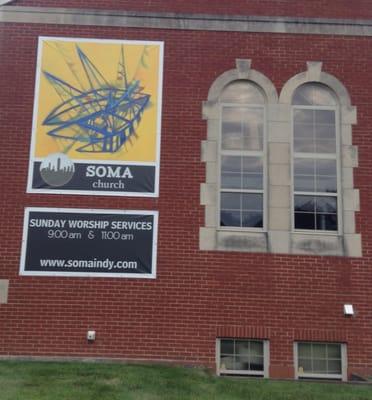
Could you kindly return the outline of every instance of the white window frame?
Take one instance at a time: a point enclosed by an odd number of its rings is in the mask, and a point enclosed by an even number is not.
[[[216,371],[218,376],[225,375],[239,375],[259,377],[267,378],[269,377],[270,355],[270,347],[269,340],[264,339],[248,338],[216,338]],[[234,370],[222,369],[220,368],[221,348],[221,340],[237,340],[259,342],[263,342],[263,363],[264,367],[263,371]]]
[[[292,232],[304,234],[329,235],[343,235],[343,221],[342,216],[343,212],[342,197],[341,157],[340,134],[340,114],[338,106],[318,106],[292,105],[291,114],[291,222]],[[335,153],[307,153],[295,152],[294,147],[294,111],[299,109],[310,110],[327,110],[335,112],[335,129],[336,149]],[[323,230],[299,229],[295,227],[295,206],[294,201],[295,195],[314,196],[336,197],[337,201],[337,230]],[[337,193],[317,192],[307,192],[295,191],[294,184],[294,162],[296,158],[301,159],[317,159],[336,160],[337,189]]]
[[[216,216],[218,222],[219,230],[225,231],[248,232],[265,232],[267,228],[267,151],[266,104],[234,103],[229,103],[221,102],[219,107],[220,125],[218,145],[218,160],[217,164],[218,172],[217,184],[218,188],[218,195],[216,211],[217,215]],[[222,150],[222,127],[223,123],[222,119],[223,107],[238,107],[250,109],[261,109],[263,112],[263,146],[262,151],[248,150]],[[221,226],[221,193],[224,192],[249,193],[258,194],[262,194],[263,198],[262,210],[263,222],[263,226],[258,228],[252,227]],[[221,182],[221,159],[223,155],[261,157],[263,166],[262,189],[258,190],[248,189],[222,189]],[[254,82],[247,81],[247,84],[254,84]]]
[[[295,379],[319,379],[338,380],[347,381],[347,347],[346,343],[332,342],[303,341],[299,340],[299,341],[294,342],[294,349],[293,347],[294,357]],[[341,353],[341,374],[331,374],[309,373],[300,373],[298,370],[298,343],[308,343],[325,345],[329,344],[336,345],[340,345]]]

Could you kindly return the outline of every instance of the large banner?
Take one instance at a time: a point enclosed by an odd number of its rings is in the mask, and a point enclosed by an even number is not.
[[[27,192],[38,193],[60,193],[158,197],[162,88],[163,42],[154,42],[82,39],[39,37],[30,161]]]
[[[20,273],[22,275],[53,276],[74,276],[156,278],[156,273],[157,225],[158,213],[154,211],[132,211],[96,210],[41,208],[26,208],[25,211]]]

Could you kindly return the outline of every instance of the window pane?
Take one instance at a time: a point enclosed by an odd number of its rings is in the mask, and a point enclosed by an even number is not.
[[[244,189],[261,190],[263,187],[263,182],[262,175],[260,174],[244,174],[242,177],[242,188]]]
[[[240,202],[241,200],[241,194],[239,193],[224,192],[222,193],[221,194],[221,209],[238,210],[242,209],[241,208]]]
[[[315,160],[313,159],[304,159],[296,158],[294,161],[294,171],[295,175],[314,175],[315,169]]]
[[[262,357],[255,356],[250,358],[250,370],[259,371],[263,371],[264,369],[264,365],[263,357]]]
[[[336,160],[324,160],[320,159],[316,161],[316,174],[319,175],[332,176],[336,176],[337,167],[336,164]]]
[[[263,173],[263,165],[262,158],[260,157],[242,157],[243,163],[243,172],[248,173]]]
[[[234,354],[234,342],[233,340],[229,340],[223,339],[225,340],[221,340],[221,354]]]
[[[239,193],[225,192],[221,192],[221,209],[238,210],[242,209],[243,210],[262,211],[263,207],[263,194],[243,193],[244,194]]]
[[[313,176],[307,176],[304,175],[300,176],[295,176],[294,183],[294,189],[297,191],[302,191],[315,192],[315,177]]]
[[[295,212],[295,229],[311,229],[311,230],[315,229],[315,214],[311,213],[303,213]]]
[[[314,358],[321,358],[325,359],[326,357],[326,346],[325,344],[321,344],[313,343],[312,346],[312,354]]]
[[[316,144],[313,138],[309,137],[310,138],[295,138],[294,141],[294,151],[297,152],[310,153],[314,153],[316,150]]]
[[[254,104],[262,104],[265,102],[264,97],[262,93],[258,87],[254,84],[245,80],[237,80],[227,85],[225,88],[224,88],[220,97],[220,102],[231,103]]]
[[[313,140],[314,134],[314,129],[312,124],[305,124],[295,123],[294,126],[294,138],[297,139],[309,139]]]
[[[342,359],[341,358],[341,346],[337,344],[328,344],[327,349],[328,354],[328,358]]]
[[[242,212],[242,226],[245,227],[249,227],[262,228],[263,226],[263,216],[262,212]]]
[[[243,145],[242,149],[247,150],[263,150],[263,113],[262,109],[251,109],[246,111],[244,117]]]
[[[231,173],[226,172],[228,173],[222,173],[221,178],[221,187],[225,189],[241,189],[242,187],[242,178],[241,174]]]
[[[223,121],[222,126],[222,149],[227,150],[239,150],[243,148],[242,125],[240,121],[236,122],[228,121]]]
[[[327,160],[317,159],[316,162],[316,173],[317,177],[316,190],[318,192],[337,192],[337,169],[336,160]]]
[[[233,172],[240,173],[241,171],[241,156],[228,156],[222,155],[221,158],[221,171],[224,172]]]
[[[314,128],[315,137],[318,139],[331,139],[335,140],[336,136],[336,134],[335,125],[315,125]]]
[[[221,192],[221,208],[220,219],[221,226],[255,227],[260,228],[263,226],[263,194],[241,193]]]
[[[309,85],[302,85],[296,89],[294,93],[292,103],[298,105],[312,105],[313,102],[312,97],[312,87]]]
[[[244,117],[244,115],[247,108],[243,107],[226,107],[228,106],[222,108],[222,149],[233,150],[241,150],[243,147]]]
[[[244,369],[248,370],[249,369],[250,359],[249,355],[249,351],[248,350],[244,353],[240,353],[236,355],[236,361],[243,367],[239,369]]]
[[[298,368],[299,372],[310,373],[312,372],[312,360],[310,359],[299,359],[298,364]],[[302,368],[302,372],[301,370]]]
[[[314,359],[313,362],[313,373],[321,373],[326,374],[327,372],[327,360],[323,359]]]
[[[313,196],[308,196],[296,195],[295,198],[295,211],[315,212],[315,197]]]
[[[245,371],[249,370],[249,361],[247,356],[245,357],[236,356],[235,360],[235,364],[234,369],[237,370],[245,370]]]
[[[326,106],[330,105],[330,106],[338,104],[336,102],[336,97],[332,90],[326,86],[318,83],[311,83],[312,89],[312,105]]]
[[[320,125],[298,124],[294,124],[294,149],[296,152],[329,153],[336,153],[336,148],[335,127],[330,125]]]
[[[337,215],[333,214],[317,214],[316,217],[316,229],[319,230],[326,230],[335,231],[338,229],[337,224]]]
[[[313,105],[328,106],[332,106],[337,104],[335,95],[333,91],[324,84],[313,82],[309,82],[311,83],[306,83],[300,86],[295,90],[292,101],[292,104],[299,105]]]
[[[242,209],[245,210],[262,210],[263,208],[263,195],[261,194],[254,194],[250,193],[248,194],[242,194]]]
[[[255,341],[251,341],[250,344],[250,351],[252,356],[259,356],[263,357],[263,343],[261,342]]]
[[[263,110],[260,108],[253,108],[234,106],[224,106],[222,112],[222,150],[263,150]]]
[[[333,139],[327,140],[329,139],[317,139],[315,143],[315,152],[320,153],[328,153],[326,154],[335,153],[336,151],[336,141]]]
[[[337,213],[337,198],[335,197],[321,196],[317,196],[316,199],[316,212],[333,213]]]
[[[234,369],[234,357],[232,356],[221,356],[220,367],[221,369],[225,369],[232,370]]]
[[[319,196],[311,196],[295,195],[295,228],[298,229],[336,230],[337,230],[337,197]]]
[[[248,354],[249,352],[249,342],[246,340],[236,340],[235,343],[235,350],[236,354],[240,354],[240,355],[244,354]]]
[[[241,217],[240,211],[231,211],[221,210],[221,214],[220,212],[221,218],[220,225],[223,226],[236,226],[238,227],[242,225],[240,223]]]
[[[221,187],[224,189],[250,189],[261,190],[263,186],[263,170],[262,159],[261,157],[241,156],[227,156],[223,155],[221,158]]]
[[[329,360],[328,363],[327,368],[328,366],[328,373],[333,374],[340,374],[342,373],[341,360]]]
[[[310,343],[298,343],[298,354],[299,358],[310,358],[312,353],[311,352],[311,348],[312,344]]]
[[[299,152],[328,153],[335,153],[336,149],[335,111],[330,110],[312,110],[294,109],[294,151]]]
[[[317,177],[316,184],[316,189],[313,191],[321,192],[337,193],[337,181],[336,176],[332,177]],[[295,190],[297,190],[296,187]]]
[[[300,109],[294,109],[293,113],[294,117],[294,121],[295,125],[299,123],[304,124],[304,123],[308,124],[312,124],[314,120],[314,110]]]
[[[335,111],[331,110],[315,110],[315,124],[320,125],[318,124],[322,124],[335,125]]]
[[[315,160],[311,159],[300,159],[298,158],[294,160],[294,189],[297,191],[306,191],[315,192]]]

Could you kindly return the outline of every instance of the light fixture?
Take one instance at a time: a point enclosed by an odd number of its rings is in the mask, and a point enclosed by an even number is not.
[[[96,331],[92,330],[88,330],[90,331],[87,331],[87,339],[89,342],[93,342],[96,338]]]
[[[347,316],[354,316],[354,309],[352,304],[344,304],[343,308],[344,310],[344,315]]]

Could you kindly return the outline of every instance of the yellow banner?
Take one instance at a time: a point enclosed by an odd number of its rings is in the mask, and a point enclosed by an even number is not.
[[[120,162],[157,163],[160,131],[162,55],[162,43],[154,42],[119,41],[58,38],[40,38],[33,136],[33,157],[40,160],[54,153],[63,153],[74,161],[81,160],[111,162]]]

